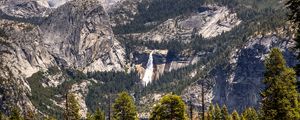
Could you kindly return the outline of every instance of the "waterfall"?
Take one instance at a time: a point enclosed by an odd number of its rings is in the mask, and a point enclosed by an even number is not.
[[[149,56],[148,62],[147,63],[147,67],[145,71],[144,76],[142,80],[142,84],[145,86],[147,86],[148,83],[151,83],[153,74],[153,51],[152,51]]]

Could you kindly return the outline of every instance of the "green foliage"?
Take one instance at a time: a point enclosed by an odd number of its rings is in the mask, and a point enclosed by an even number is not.
[[[245,118],[247,120],[259,120],[259,117],[255,109],[253,108],[248,108],[242,113],[243,115],[243,120]]]
[[[24,116],[25,120],[38,120],[38,118],[36,114],[31,110],[27,110],[25,114],[25,118]]]
[[[218,104],[215,106],[214,115],[214,120],[223,120],[222,117],[222,112]]]
[[[92,115],[88,113],[87,118],[87,120],[105,120],[105,115],[103,111],[102,111],[98,108],[94,114]]]
[[[67,120],[80,120],[81,116],[79,113],[80,109],[80,107],[78,101],[76,99],[74,94],[70,93],[71,94],[68,94],[66,105],[65,118]]]
[[[49,117],[49,116],[44,119],[46,120],[57,120],[53,117]]]
[[[8,120],[7,116],[6,116],[2,113],[0,111],[0,120]]]
[[[215,113],[214,115],[214,109],[215,109],[213,104],[211,103],[208,110],[207,115],[208,113],[207,118],[207,120],[214,120],[215,116],[214,117]]]
[[[225,120],[231,120],[231,117],[229,113],[228,114],[228,110],[226,106],[227,105],[223,105],[221,112],[222,114],[222,119]]]
[[[39,110],[43,112],[48,113],[48,115],[52,115],[58,117],[58,116],[62,116],[63,110],[55,105],[53,103],[49,98],[56,100],[55,94],[64,93],[59,91],[65,91],[65,89],[63,90],[58,90],[58,88],[47,87],[43,87],[42,82],[43,78],[44,80],[45,78],[44,72],[38,71],[40,72],[35,73],[30,77],[27,79],[29,83],[31,90],[31,94],[30,98],[34,106],[38,108]],[[49,109],[48,106],[50,106],[54,109]]]
[[[186,106],[184,102],[183,101],[180,96],[168,94],[169,95],[165,95],[153,109],[150,118],[150,120],[187,120],[188,118],[186,112]]]
[[[46,71],[44,72],[40,71],[36,73],[35,73],[30,77],[26,79],[29,83],[31,90],[31,94],[30,98],[34,106],[38,108],[41,112],[46,113],[51,116],[54,116],[59,119],[63,119],[63,116],[64,110],[53,103],[49,98],[56,101],[62,101],[63,99],[55,95],[65,95],[70,86],[81,81],[82,80],[87,79],[87,75],[77,70],[59,68],[55,67],[51,67]],[[49,75],[53,76],[58,74],[62,72],[62,77],[59,79],[65,79],[65,82],[64,82],[56,87],[45,87],[41,84],[47,81]]]
[[[99,109],[97,109],[94,115],[95,120],[105,120],[105,116],[104,112]]]
[[[88,108],[89,108],[93,111],[100,107],[103,111],[109,112],[107,111],[109,110],[104,108],[108,108],[109,102],[111,100],[115,98],[117,93],[119,93],[123,91],[132,91],[135,89],[139,89],[134,87],[138,87],[138,83],[140,82],[139,74],[132,72],[128,74],[123,72],[96,72],[92,73],[89,73],[87,74],[88,78],[94,79],[98,82],[96,83],[95,83],[89,88],[89,92],[86,99],[87,104]],[[97,104],[102,103],[98,106],[95,106],[95,104],[99,105]]]
[[[240,120],[240,118],[239,113],[235,110],[233,111],[231,117],[232,115],[232,120]]]
[[[10,114],[9,120],[24,120],[24,119],[20,113],[20,110],[16,107],[14,107],[11,112],[11,116]]]
[[[123,92],[119,94],[118,97],[115,101],[113,105],[113,116],[114,120],[138,120],[137,116],[137,112],[136,108],[134,104],[133,98],[126,92]]]
[[[272,49],[270,54],[266,60],[265,62],[266,70],[264,77],[265,77],[263,82],[266,86],[266,87],[262,93],[263,100],[262,101],[262,105],[263,119],[266,120],[275,120],[273,119],[283,120],[300,119],[300,113],[299,115],[300,110],[299,101],[299,93],[297,92],[296,85],[296,78],[295,71],[292,69],[287,67],[284,59],[282,54],[279,49],[275,48],[276,49]]]
[[[93,115],[92,114],[88,112],[86,116],[86,120],[94,120]]]
[[[240,120],[247,120],[243,115],[243,113],[240,117]]]

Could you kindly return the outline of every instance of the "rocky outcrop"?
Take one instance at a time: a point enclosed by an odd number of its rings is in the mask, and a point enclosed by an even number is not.
[[[258,36],[250,39],[248,43],[241,49],[237,53],[233,58],[234,60],[233,64],[231,64],[233,71],[229,75],[226,82],[227,82],[228,86],[225,91],[226,91],[226,96],[222,96],[226,99],[224,103],[231,107],[236,107],[239,111],[247,107],[254,106],[259,107],[259,101],[261,100],[260,93],[264,86],[262,83],[263,75],[265,69],[263,60],[264,61],[267,55],[272,48],[276,47],[281,49],[285,57],[288,66],[292,67],[296,65],[297,61],[294,52],[290,48],[291,43],[292,45],[292,40],[287,37],[282,38],[276,34],[269,35],[263,36]]]
[[[196,64],[199,59],[200,58],[196,55],[197,56],[192,55],[192,53],[184,54],[184,52],[176,54],[168,50],[153,50],[145,49],[137,52],[135,52],[132,54],[133,58],[131,61],[132,66],[131,67],[132,69],[131,70],[138,73],[140,75],[140,79],[144,78],[145,71],[147,67],[147,63],[149,59],[149,54],[153,51],[153,77],[152,75],[153,80],[157,80],[165,73],[177,70],[181,68],[183,68],[187,66]]]
[[[82,1],[76,0],[68,3],[59,8],[41,25],[40,30],[45,34],[42,34],[43,43],[46,49],[48,49],[51,54],[55,56],[56,61],[63,66],[73,67],[82,70],[86,72],[91,71],[112,71],[110,70],[118,71],[123,70],[122,65],[124,65],[124,51],[119,44],[119,42],[115,39],[111,29],[109,25],[109,18],[103,9],[97,1]],[[65,11],[61,14],[60,11]]]
[[[235,49],[232,53],[228,62],[229,67],[228,65],[225,69],[221,66],[217,66],[210,74],[211,77],[204,79],[204,81],[209,81],[214,84],[204,86],[205,90],[209,87],[208,91],[205,92],[205,98],[206,106],[207,108],[210,102],[221,104],[221,105],[226,104],[229,110],[237,109],[237,110],[241,111],[248,107],[259,107],[260,105],[259,101],[261,100],[260,93],[264,86],[262,83],[263,78],[263,74],[265,70],[264,61],[267,55],[272,48],[276,47],[281,49],[289,66],[294,66],[297,62],[294,52],[290,49],[293,44],[292,40],[287,34],[283,35],[279,33],[272,33],[267,34],[263,35],[256,35],[249,38],[247,44],[246,42],[242,48]],[[189,87],[182,93],[187,102],[190,95],[201,95],[201,81],[198,81],[196,84]],[[194,104],[201,104],[202,97],[197,96],[193,98]]]
[[[85,72],[100,71],[123,71],[124,59],[124,49],[121,47],[119,42],[115,39],[110,26],[109,18],[99,2],[91,0],[87,1],[81,0],[74,0],[58,8],[39,26],[37,26],[26,23],[5,20],[1,20],[1,30],[9,37],[2,38],[1,43],[1,68],[7,68],[0,70],[1,78],[9,80],[13,84],[20,87],[20,94],[26,101],[22,103],[30,104],[28,106],[33,107],[30,101],[26,96],[30,94],[30,88],[26,80],[26,78],[39,71],[44,70],[52,66],[56,66],[77,69]],[[49,84],[49,86],[55,86],[57,83]],[[14,93],[18,91],[12,89],[10,92]],[[23,99],[15,98],[14,100],[18,101]],[[4,85],[1,85],[1,89],[7,89],[2,87]],[[1,103],[1,107],[5,106]],[[20,102],[20,107],[22,107]]]
[[[80,83],[78,83],[73,85],[70,91],[70,92],[74,93],[76,98],[78,102],[80,107],[80,111],[79,112],[82,116],[80,117],[86,118],[87,112],[88,114],[88,109],[86,104],[85,99],[89,91],[88,87],[92,84],[91,83],[90,81],[84,81]]]
[[[22,2],[14,4],[9,4],[5,6],[2,6],[1,10],[7,15],[16,17],[21,18],[39,17],[43,17],[47,15],[50,12],[48,8],[41,5],[43,4],[37,1],[29,1],[27,2]]]
[[[153,41],[160,42],[165,41],[178,40],[188,42],[192,39],[192,36],[201,36],[205,38],[209,38],[214,37],[223,33],[229,31],[234,27],[240,24],[241,20],[238,19],[236,14],[225,7],[216,6],[208,5],[209,6],[204,6],[200,8],[205,10],[204,11],[194,12],[186,15],[182,15],[175,18],[171,18],[166,21],[163,22],[153,29],[152,28],[149,32],[143,33],[130,34],[131,37],[133,37],[138,40]],[[149,24],[155,24],[153,23],[146,23]]]

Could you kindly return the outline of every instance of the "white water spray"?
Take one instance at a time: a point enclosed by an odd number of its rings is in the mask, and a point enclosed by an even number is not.
[[[146,68],[144,76],[142,80],[142,84],[145,86],[147,86],[147,84],[151,83],[153,74],[153,51],[152,51],[149,56],[148,63],[147,64],[147,68]]]

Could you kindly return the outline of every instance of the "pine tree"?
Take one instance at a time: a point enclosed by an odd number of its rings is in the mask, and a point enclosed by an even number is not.
[[[296,78],[295,71],[292,69],[287,67],[284,59],[282,54],[279,49],[275,48],[276,49],[272,49],[270,54],[266,60],[265,64],[266,68],[266,71],[264,77],[265,77],[263,81],[266,85],[265,89],[262,93],[262,107],[263,117],[261,117],[265,120],[295,120],[300,119],[299,111],[299,97],[298,93],[296,89]]]
[[[240,118],[239,114],[235,109],[232,113],[232,120],[240,120]]]
[[[9,120],[23,120],[23,118],[20,113],[20,110],[19,109],[15,107],[14,109],[13,107],[11,114],[9,118]]]
[[[223,105],[221,112],[222,114],[222,119],[225,120],[230,120],[231,118],[231,117],[228,112],[228,110],[226,106],[227,105]]]
[[[243,116],[245,115],[241,114],[240,119],[241,120],[248,120]]]
[[[222,120],[222,113],[220,108],[218,104],[217,104],[214,111],[214,120]]]
[[[28,110],[25,115],[25,120],[37,120],[37,116],[36,115],[32,110]]]
[[[4,114],[0,112],[0,120],[5,120],[5,118]]]
[[[93,116],[94,120],[105,120],[105,116],[103,111],[102,111],[98,108]]]
[[[68,94],[67,97],[66,104],[66,108],[65,119],[68,120],[80,120],[81,116],[79,113],[80,109],[79,103],[78,102],[75,97],[75,95],[71,93],[72,94]]]
[[[167,96],[166,94],[154,108],[151,114],[150,119],[151,120],[187,120],[186,107],[185,103],[183,101],[180,96],[168,94]]]
[[[86,115],[86,120],[94,120],[93,115],[92,114],[88,112]]]
[[[255,109],[253,108],[247,108],[242,114],[245,119],[248,120],[259,120],[259,118],[257,113]]]
[[[213,120],[214,118],[214,105],[211,103],[208,110],[207,116],[207,120]]]
[[[114,104],[113,105],[113,118],[116,120],[135,120],[139,119],[137,117],[137,111],[133,101],[133,99],[127,92],[123,92],[119,94],[117,99],[116,99]]]

